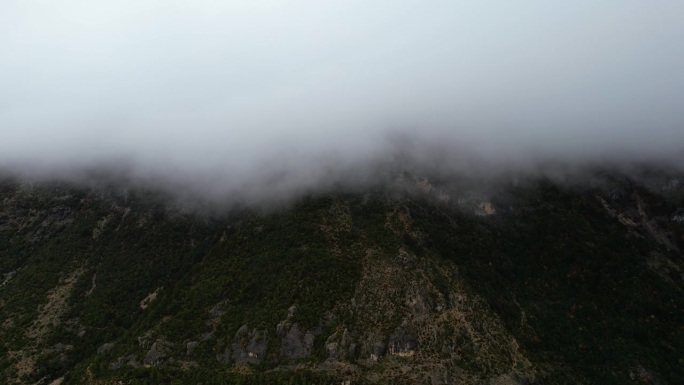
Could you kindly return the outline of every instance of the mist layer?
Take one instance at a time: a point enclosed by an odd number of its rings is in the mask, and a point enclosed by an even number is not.
[[[221,193],[245,191],[265,193],[275,184],[277,192],[313,188],[334,175],[362,175],[369,165],[388,161],[402,151],[419,160],[440,155],[439,167],[452,168],[455,155],[510,167],[537,169],[543,159],[566,163],[653,161],[681,164],[684,147],[684,24],[680,22],[684,7],[682,2],[604,1],[599,3],[583,0],[564,4],[534,1],[519,4],[503,1],[341,1],[331,5],[313,1],[78,1],[9,0],[0,4],[0,168],[20,173],[73,175],[104,165],[118,165],[133,178],[158,178],[174,185]]]

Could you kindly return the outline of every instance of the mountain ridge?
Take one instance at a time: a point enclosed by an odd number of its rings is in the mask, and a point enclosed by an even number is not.
[[[679,177],[655,174],[650,180],[612,174],[582,188],[547,179],[506,182],[493,188],[456,180],[420,177],[404,171],[396,175],[393,188],[378,187],[361,192],[313,194],[282,207],[262,211],[245,208],[209,217],[178,209],[151,192],[132,190],[120,195],[66,184],[39,183],[29,186],[13,180],[2,183],[0,293],[3,352],[1,376],[6,383],[171,383],[175,382],[230,383],[453,383],[512,384],[535,383],[636,383],[673,384],[682,376],[684,281],[682,258],[684,223],[675,219],[684,202],[684,188]]]

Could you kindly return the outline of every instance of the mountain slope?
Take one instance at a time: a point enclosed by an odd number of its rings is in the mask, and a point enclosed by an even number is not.
[[[657,175],[637,181],[622,177],[601,177],[601,182],[578,188],[543,180],[509,183],[486,189],[400,173],[391,185],[358,193],[319,194],[269,212],[238,209],[212,217],[183,212],[144,190],[86,189],[59,183],[28,184],[8,179],[0,188],[0,318],[0,381],[8,383],[104,383],[340,383],[478,383],[499,384],[546,383],[637,383],[676,384],[684,375],[684,277],[682,267],[684,190],[679,179]]]

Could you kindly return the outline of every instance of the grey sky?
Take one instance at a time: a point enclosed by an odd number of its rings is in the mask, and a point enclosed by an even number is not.
[[[124,158],[141,176],[149,173],[221,180],[221,186],[258,185],[260,176],[276,170],[302,174],[309,183],[337,166],[355,167],[390,150],[392,134],[403,133],[418,140],[462,147],[480,156],[524,163],[539,155],[573,162],[605,156],[618,158],[671,156],[684,152],[684,2],[620,0],[558,2],[540,1],[434,1],[344,0],[335,2],[284,0],[217,1],[5,0],[0,5],[0,168],[52,168],[73,169]]]

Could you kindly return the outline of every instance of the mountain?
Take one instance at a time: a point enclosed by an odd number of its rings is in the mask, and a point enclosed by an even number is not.
[[[684,176],[650,171],[632,175],[596,171],[572,182],[540,177],[481,183],[471,178],[420,177],[407,171],[394,174],[390,183],[366,188],[315,193],[278,207],[234,206],[222,209],[188,210],[151,189],[4,179],[0,185],[0,383],[13,384],[537,384],[681,384],[684,369]]]

